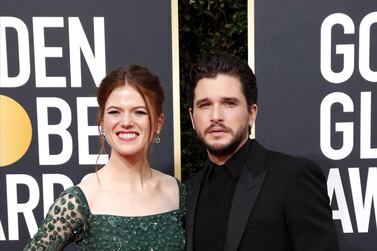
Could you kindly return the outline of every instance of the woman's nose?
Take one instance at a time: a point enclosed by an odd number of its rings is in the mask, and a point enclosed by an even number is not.
[[[121,120],[121,125],[124,126],[131,126],[135,123],[134,122],[130,114],[128,113],[124,113]]]

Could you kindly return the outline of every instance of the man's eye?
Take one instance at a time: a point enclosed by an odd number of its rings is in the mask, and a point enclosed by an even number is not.
[[[200,105],[199,103],[199,108],[205,108],[209,106],[209,103],[201,103]]]
[[[237,104],[234,102],[226,102],[225,105],[231,107],[235,106]]]

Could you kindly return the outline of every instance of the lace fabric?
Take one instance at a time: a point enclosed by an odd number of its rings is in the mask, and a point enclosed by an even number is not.
[[[69,242],[81,240],[82,236],[82,232],[87,229],[87,222],[85,220],[87,213],[83,206],[83,202],[78,195],[77,187],[71,187],[66,190],[56,199],[55,203],[51,206],[47,215],[43,221],[41,226],[33,238],[24,249],[33,251],[40,250],[62,250]]]
[[[186,191],[184,185],[178,181],[180,197],[180,207],[179,209],[159,214],[136,217],[91,214],[87,201],[84,194],[80,188],[76,186],[69,188],[62,193],[51,207],[48,213],[38,231],[23,251],[51,250],[63,250],[66,245],[71,242],[75,242],[82,251],[107,250],[184,250],[185,244],[185,235],[182,221],[186,208]]]

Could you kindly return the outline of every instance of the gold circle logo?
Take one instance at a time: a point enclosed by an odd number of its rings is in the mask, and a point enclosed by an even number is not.
[[[0,95],[0,167],[3,167],[12,164],[20,159],[26,152],[30,145],[32,137],[32,128],[30,119],[24,108],[20,104],[14,100],[4,95]]]

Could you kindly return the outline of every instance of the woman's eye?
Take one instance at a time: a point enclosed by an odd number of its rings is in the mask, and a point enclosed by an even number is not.
[[[120,112],[116,110],[111,110],[106,113],[111,114],[117,114]]]
[[[139,116],[143,115],[147,115],[147,112],[141,110],[137,110],[136,112],[135,110],[135,114]]]

